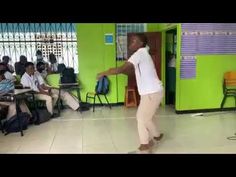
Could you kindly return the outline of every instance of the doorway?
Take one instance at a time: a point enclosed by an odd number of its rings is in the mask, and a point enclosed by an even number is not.
[[[166,55],[165,60],[166,58],[165,71],[166,78],[165,91],[166,105],[175,105],[176,86],[176,53],[177,35],[177,28],[166,31],[166,37],[165,42],[166,40],[165,49]]]

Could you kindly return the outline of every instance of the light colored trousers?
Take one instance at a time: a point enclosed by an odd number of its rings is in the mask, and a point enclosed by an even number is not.
[[[15,102],[0,102],[0,104],[9,106],[8,109],[8,113],[6,118],[7,120],[12,117],[16,115],[16,106]],[[32,115],[30,111],[24,101],[21,101],[19,107],[20,105],[20,108],[22,112],[27,112],[32,118]]]
[[[153,121],[156,111],[159,107],[162,99],[163,97],[163,91],[159,91],[161,92],[152,93],[154,94],[141,95],[141,99],[137,112],[136,117],[137,115],[138,130],[140,142],[140,144],[148,144],[151,139],[153,139],[153,137],[160,137],[159,124],[158,122],[158,127],[156,127]]]
[[[53,108],[55,105],[58,99],[59,94],[59,90],[55,89],[52,89],[51,96],[43,94],[35,94],[35,98],[39,100],[45,100],[46,102],[46,106],[48,111],[52,114],[53,114]],[[77,110],[79,108],[79,104],[78,100],[69,93],[62,90],[61,91],[61,98],[68,106],[74,110]]]

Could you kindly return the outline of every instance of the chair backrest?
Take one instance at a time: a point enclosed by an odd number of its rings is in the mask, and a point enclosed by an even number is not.
[[[61,78],[60,74],[49,74],[48,76],[47,74],[46,80],[47,84],[51,86],[59,88],[60,80],[60,76]]]
[[[95,88],[95,92],[98,94],[105,94],[103,95],[108,94],[109,90],[109,80],[107,76],[104,76],[102,77],[98,80]]]
[[[236,71],[229,71],[231,72],[226,72],[224,75],[224,83],[226,87],[229,86],[236,86]]]

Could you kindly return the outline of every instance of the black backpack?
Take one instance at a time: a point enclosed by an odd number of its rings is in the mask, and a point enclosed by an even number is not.
[[[61,78],[61,83],[64,84],[72,83],[76,83],[76,76],[74,72],[74,69],[72,68],[66,68],[62,71]]]
[[[19,132],[20,130],[19,122],[17,121],[19,121],[17,117],[16,116],[16,115],[12,117],[3,124],[3,128],[6,134],[13,132]],[[28,113],[24,112],[20,112],[19,115],[18,115],[21,121],[23,131],[24,129],[25,131],[28,127],[29,122],[30,118],[30,115]]]
[[[50,114],[47,109],[43,108],[44,109],[37,109],[37,111],[33,110],[32,113],[34,119],[33,122],[34,123],[37,125],[48,121],[50,120],[52,115],[51,116],[51,112]]]
[[[5,105],[0,105],[0,121],[6,118],[7,114],[8,114],[8,110],[9,106]]]
[[[65,68],[66,68],[65,64],[61,63],[59,65],[58,63],[57,71],[58,73],[62,73]]]

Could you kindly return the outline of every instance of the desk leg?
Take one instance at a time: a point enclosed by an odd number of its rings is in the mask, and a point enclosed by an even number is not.
[[[20,129],[21,135],[21,136],[25,135],[23,133],[22,122],[19,115],[20,109],[19,103],[20,103],[17,98],[15,102],[16,106],[16,117],[17,117]]]
[[[61,95],[61,89],[59,87],[59,92],[57,104],[58,108],[58,116],[60,116],[60,110],[61,104],[60,106],[61,101],[60,103],[61,97],[60,99]]]
[[[81,102],[81,98],[80,91],[79,89],[75,89],[77,90],[77,95],[79,102]]]
[[[77,97],[78,97],[79,105],[81,103],[81,95],[80,95],[80,90],[79,89],[76,89],[77,90]],[[82,109],[79,108],[79,112],[82,113]],[[87,98],[86,98],[87,99]],[[86,100],[87,101],[87,100]]]
[[[37,125],[41,124],[38,122],[40,122],[39,117],[37,105],[35,101],[35,97],[33,92],[32,94],[33,103],[34,107],[34,110],[36,114],[36,119],[35,124]]]

